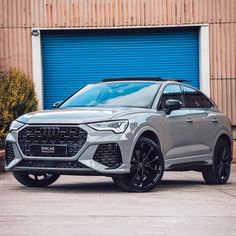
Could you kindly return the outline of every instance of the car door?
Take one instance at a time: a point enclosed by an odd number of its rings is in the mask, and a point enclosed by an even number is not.
[[[194,144],[193,135],[192,122],[189,122],[189,118],[191,121],[191,111],[184,109],[185,104],[184,103],[184,99],[182,91],[178,84],[168,84],[164,89],[162,94],[158,105],[158,109],[161,113],[163,117],[163,127],[162,129],[164,134],[163,141],[163,146],[164,154],[166,159],[172,159],[184,157],[189,156],[192,150]],[[169,114],[165,114],[165,102],[169,99],[181,100],[183,108],[173,111]]]
[[[208,98],[199,91],[191,87],[185,86],[181,86],[184,94],[185,110],[191,113],[191,120],[194,133],[193,138],[193,155],[203,155],[210,154],[211,152],[212,143],[218,131],[217,119],[214,115],[213,109],[214,105]]]

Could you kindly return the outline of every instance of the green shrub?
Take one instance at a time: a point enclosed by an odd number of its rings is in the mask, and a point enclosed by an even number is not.
[[[0,148],[3,147],[5,138],[8,132],[11,122],[18,117],[28,112],[33,111],[37,109],[37,101],[34,89],[33,83],[26,75],[22,73],[17,70],[13,69],[2,78],[0,80]]]

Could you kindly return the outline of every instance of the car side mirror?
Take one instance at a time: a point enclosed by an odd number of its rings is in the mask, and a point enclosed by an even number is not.
[[[53,108],[58,108],[63,102],[64,101],[59,101],[53,104]]]
[[[173,99],[168,99],[165,103],[165,111],[168,116],[173,110],[177,110],[181,109],[182,103],[181,101]]]

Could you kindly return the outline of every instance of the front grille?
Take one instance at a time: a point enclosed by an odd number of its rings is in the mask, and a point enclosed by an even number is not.
[[[31,145],[67,145],[67,154],[56,154],[58,155],[52,154],[47,153],[33,156],[43,156],[52,157],[56,156],[61,157],[71,157],[76,155],[85,143],[87,138],[87,132],[82,129],[78,127],[54,126],[29,126],[22,129],[19,133],[18,140],[20,148],[25,156],[32,156],[30,150]]]
[[[14,153],[13,144],[9,142],[7,142],[5,148],[5,159],[6,165],[9,165],[13,160],[15,157]]]
[[[116,168],[121,165],[122,161],[122,159],[120,149],[118,144],[114,143],[111,143],[107,144],[101,144],[98,146],[96,151],[93,157],[93,160],[110,168]]]
[[[23,160],[15,166],[19,167],[23,167],[40,168],[74,168],[72,169],[81,168],[89,168],[85,166],[77,161],[60,161],[36,160]]]

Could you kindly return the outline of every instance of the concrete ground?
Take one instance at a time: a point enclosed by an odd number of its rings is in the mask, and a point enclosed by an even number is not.
[[[133,193],[125,193],[116,188],[113,184],[110,178],[102,177],[89,177],[63,176],[54,184],[47,188],[32,189],[24,187],[17,183],[10,173],[0,175],[0,236],[11,235],[17,236],[26,235],[54,235],[58,236],[65,235],[166,235],[236,235],[236,165],[234,165],[229,183],[222,186],[209,186],[204,183],[200,173],[188,172],[166,172],[162,183],[151,192],[139,194]]]

